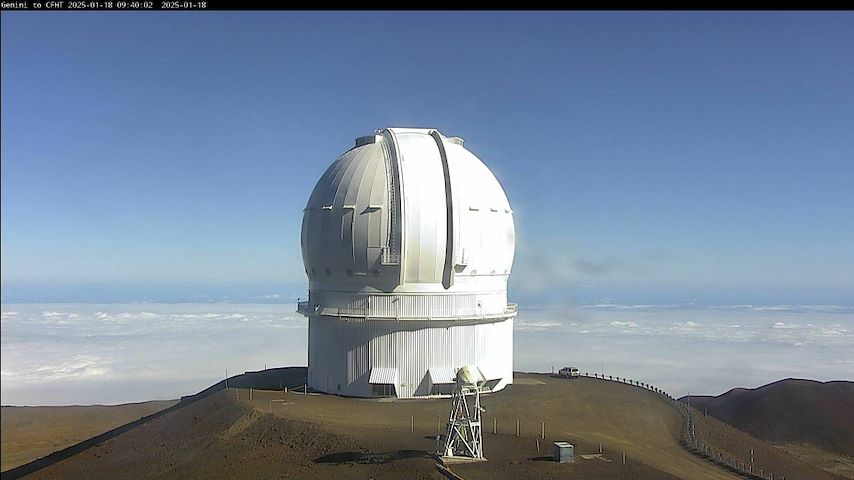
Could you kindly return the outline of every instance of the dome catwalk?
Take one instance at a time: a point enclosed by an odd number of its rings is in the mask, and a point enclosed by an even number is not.
[[[458,368],[475,365],[482,378],[484,391],[498,391],[513,381],[513,322],[517,306],[507,302],[507,285],[515,250],[514,216],[502,187],[486,165],[464,147],[462,138],[445,136],[433,129],[387,128],[356,140],[356,145],[336,160],[320,178],[304,210],[301,242],[304,265],[309,282],[309,300],[298,304],[298,311],[309,318],[308,380],[310,388],[329,393],[360,397],[393,396],[401,398],[451,395]]]

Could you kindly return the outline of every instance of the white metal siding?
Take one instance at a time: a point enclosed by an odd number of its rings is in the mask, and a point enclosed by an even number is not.
[[[340,394],[354,396],[371,396],[369,381],[374,368],[396,369],[398,377],[396,388],[399,398],[408,398],[428,395],[432,383],[429,376],[430,369],[456,369],[465,365],[488,366],[491,376],[502,379],[494,390],[499,390],[512,382],[513,349],[512,338],[513,319],[509,318],[498,322],[477,323],[414,321],[405,322],[373,321],[350,321],[332,317],[312,317],[309,321],[309,358],[310,386],[318,390],[338,394],[337,385],[341,384]]]
[[[369,379],[369,384],[391,384],[396,385],[398,382],[398,372],[396,368],[375,367],[371,369],[371,373]]]
[[[452,368],[439,367],[429,368],[430,379],[432,384],[440,384],[455,383],[456,375],[456,369]]]
[[[351,292],[321,291],[315,290],[311,292],[312,304],[326,310],[324,314],[331,315],[356,316],[380,318],[396,318],[405,319],[418,318],[423,319],[504,315],[508,307],[506,290],[480,292],[476,293],[442,293],[370,294]]]

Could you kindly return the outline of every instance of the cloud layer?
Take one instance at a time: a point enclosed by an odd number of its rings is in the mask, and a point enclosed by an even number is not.
[[[662,305],[601,303],[575,307],[521,308],[516,324],[515,367],[520,370],[545,371],[567,365],[577,366],[583,370],[629,377],[658,385],[677,395],[692,393],[718,394],[737,386],[757,386],[786,377],[810,378],[820,380],[851,379],[854,363],[850,353],[854,347],[854,308],[834,305],[793,305],[763,306],[743,305],[700,307],[689,305]]]
[[[19,304],[2,306],[2,396],[4,404],[38,404],[113,403],[175,397],[193,393],[222,378],[226,370],[231,374],[271,366],[306,365],[307,321],[293,312],[293,305],[269,304]],[[574,365],[585,371],[599,371],[658,384],[673,393],[720,393],[734,386],[755,386],[789,376],[820,379],[844,379],[854,371],[850,352],[854,347],[854,308],[834,305],[712,306],[595,303],[573,307],[521,308],[515,323],[514,368],[525,371],[547,371],[552,367]]]
[[[4,305],[2,312],[2,395],[4,404],[112,403],[160,398],[174,398],[200,390],[221,378],[227,369],[231,374],[260,369],[267,365],[306,365],[306,321],[294,313],[291,305],[171,304],[140,304],[120,305],[60,304],[38,305],[19,304],[13,307]],[[45,394],[49,386],[53,387],[53,394]],[[121,390],[114,387],[119,384],[126,385]]]

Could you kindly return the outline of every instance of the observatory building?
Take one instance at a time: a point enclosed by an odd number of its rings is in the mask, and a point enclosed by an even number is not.
[[[304,211],[301,240],[303,260],[309,283],[308,302],[299,302],[298,311],[308,317],[308,383],[311,388],[328,393],[362,397],[389,396],[403,398],[450,395],[454,389],[457,371],[463,366],[477,367],[485,391],[498,391],[513,381],[513,321],[518,309],[507,301],[507,285],[515,250],[514,216],[502,187],[486,165],[463,146],[462,138],[445,136],[433,129],[387,128],[357,139],[354,147],[344,153],[327,169],[313,190]]]

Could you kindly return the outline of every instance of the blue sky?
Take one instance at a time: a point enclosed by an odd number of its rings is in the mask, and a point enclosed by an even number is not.
[[[2,277],[4,302],[61,300],[72,301],[139,300],[150,298],[188,299],[239,291],[252,298],[279,292],[287,296],[305,287],[299,249],[301,211],[317,178],[356,137],[386,126],[424,126],[466,138],[466,145],[494,169],[516,212],[518,246],[510,292],[518,298],[668,302],[685,300],[757,303],[854,303],[854,35],[853,13],[340,13],[240,12],[115,14],[111,13],[2,13]]]

